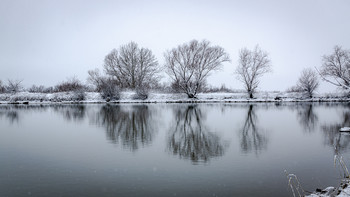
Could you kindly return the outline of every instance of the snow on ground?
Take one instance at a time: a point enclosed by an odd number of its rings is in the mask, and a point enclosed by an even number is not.
[[[317,192],[314,193],[306,196],[307,197],[350,197],[350,187],[349,183],[347,183],[337,188],[337,189],[333,187],[328,187],[325,189],[321,191]]]
[[[350,101],[350,97],[345,97],[344,94],[320,94],[311,99],[303,97],[304,96],[300,93],[272,92],[257,92],[254,99],[249,99],[246,93],[228,93],[224,92],[214,93],[201,93],[197,95],[197,98],[193,99],[189,99],[186,94],[178,93],[168,93],[150,92],[148,98],[144,100],[134,99],[136,93],[132,91],[123,91],[120,96],[120,100],[110,102],[127,103],[137,103],[141,102],[150,103],[161,102],[159,103],[174,102],[274,102],[285,101],[290,102],[309,101],[313,101],[317,102],[322,101]],[[31,102],[42,102],[46,103],[57,102],[73,102],[96,103],[105,102],[105,100],[101,98],[100,94],[96,92],[87,92],[82,94],[86,97],[82,100],[81,94],[72,92],[47,93],[49,94],[41,93],[20,92],[15,94],[0,94],[0,102],[5,103],[24,102],[26,101]]]

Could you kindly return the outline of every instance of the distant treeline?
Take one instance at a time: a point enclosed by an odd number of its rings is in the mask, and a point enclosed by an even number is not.
[[[115,100],[119,99],[119,94],[121,90],[126,89],[134,90],[139,99],[144,99],[148,97],[149,90],[154,89],[165,92],[179,92],[184,93],[190,98],[195,98],[199,92],[215,92],[219,91],[230,92],[234,91],[223,86],[219,88],[210,86],[207,82],[207,77],[215,71],[222,69],[224,63],[232,61],[226,51],[221,46],[213,45],[208,40],[193,40],[165,52],[164,54],[165,62],[161,66],[150,49],[139,47],[137,43],[133,42],[121,46],[117,49],[113,49],[104,59],[103,72],[98,69],[88,71],[88,83],[84,84],[75,77],[59,83],[53,87],[38,86],[34,85],[26,90],[30,92],[50,93],[57,92],[76,92],[95,91],[100,92],[102,97],[107,100]],[[314,68],[305,68],[301,73],[296,85],[287,89],[288,92],[304,92],[306,97],[312,97],[314,92],[319,87],[319,78],[345,90],[350,90],[350,51],[343,49],[339,46],[335,46],[333,53],[322,57],[322,65]],[[252,49],[242,48],[239,52],[238,63],[235,70],[236,79],[242,82],[244,88],[250,98],[254,98],[254,94],[259,86],[261,77],[265,74],[272,71],[272,64],[268,53],[257,45]],[[21,81],[9,80],[5,83],[0,80],[0,93],[15,93],[23,90]],[[166,73],[170,78],[169,83],[161,84],[160,81],[162,73]]]

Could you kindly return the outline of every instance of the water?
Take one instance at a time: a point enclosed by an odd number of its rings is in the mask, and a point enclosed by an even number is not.
[[[0,196],[77,196],[291,196],[284,170],[297,175],[305,189],[311,191],[340,183],[340,175],[338,169],[333,166],[334,154],[343,154],[345,162],[350,162],[350,135],[339,134],[338,129],[344,126],[350,126],[350,104],[299,104],[188,104],[88,105],[0,106]]]

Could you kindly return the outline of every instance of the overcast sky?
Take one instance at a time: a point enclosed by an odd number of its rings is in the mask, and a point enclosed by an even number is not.
[[[350,0],[292,0],[288,1],[278,0],[204,1],[176,0],[139,0],[107,1],[41,0],[0,0],[0,80],[15,79],[23,80],[23,84],[27,87],[33,84],[51,86],[68,78],[74,76],[85,82],[87,77],[87,71],[96,68],[102,68],[104,58],[111,50],[131,41],[135,41],[141,46],[152,50],[162,66],[163,62],[163,52],[193,39],[207,39],[213,44],[222,46],[230,56],[232,62],[225,64],[223,70],[212,74],[208,82],[213,85],[218,86],[224,84],[228,87],[239,89],[243,87],[233,74],[238,61],[238,51],[243,47],[253,48],[257,44],[269,53],[273,66],[273,73],[265,75],[261,81],[260,90],[283,90],[295,84],[303,68],[320,66],[322,55],[331,53],[335,45],[340,45],[350,50]],[[320,91],[334,91],[335,87],[322,83]]]

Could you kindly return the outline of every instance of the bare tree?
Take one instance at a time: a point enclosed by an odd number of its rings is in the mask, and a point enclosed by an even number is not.
[[[42,85],[38,86],[36,85],[32,85],[28,90],[29,92],[36,93],[43,93],[44,92],[46,88]]]
[[[22,84],[22,80],[10,80],[9,78],[8,83],[6,87],[6,91],[10,93],[16,93],[23,89],[21,82]]]
[[[323,63],[320,69],[319,73],[322,79],[336,86],[340,87],[344,89],[350,89],[350,50],[346,50],[339,46],[335,46],[334,48],[334,52],[330,55],[324,55],[322,59]]]
[[[88,76],[89,74],[87,81],[91,84],[95,86],[97,92],[98,91],[100,93],[102,98],[108,100],[106,101],[113,100],[119,100],[120,96],[120,89],[117,84],[117,82],[110,77],[102,76],[97,68],[94,70],[89,70],[88,72]]]
[[[102,76],[98,68],[97,68],[93,70],[89,70],[88,72],[88,76],[87,81],[88,83],[93,85],[94,87],[95,85],[95,90],[99,92],[100,92],[102,85],[103,87],[104,79],[105,77]]]
[[[318,88],[319,84],[318,76],[316,72],[312,69],[311,68],[307,68],[302,71],[301,75],[298,80],[297,87],[298,87],[302,90],[311,98],[312,98],[313,94],[314,91]]]
[[[256,90],[260,82],[260,79],[264,74],[272,71],[271,66],[272,68],[271,62],[268,56],[268,53],[260,49],[260,48],[257,44],[253,51],[246,48],[241,49],[239,53],[239,62],[238,67],[237,67],[235,72],[237,75],[238,80],[239,80],[244,83],[245,88],[250,98],[253,98],[253,94]]]
[[[146,48],[139,48],[135,42],[130,42],[129,44],[121,46],[119,50],[113,49],[105,58],[104,63],[104,67],[107,75],[111,76],[115,80],[117,81],[120,87],[125,88],[129,88],[133,89],[146,86],[151,86],[158,83],[160,69],[157,61],[151,50]]]
[[[0,93],[4,93],[6,90],[5,86],[1,80],[0,81]]]
[[[188,43],[179,46],[165,53],[165,66],[167,74],[171,77],[176,87],[182,92],[186,93],[189,98],[194,98],[200,89],[205,83],[206,79],[212,71],[220,69],[223,63],[231,60],[228,55],[222,47],[218,46],[210,46],[210,42],[205,40],[198,42],[197,40],[193,40]]]
[[[56,92],[61,92],[76,91],[83,90],[85,88],[81,81],[75,76],[70,78],[69,78],[65,81],[58,83],[54,88]]]

